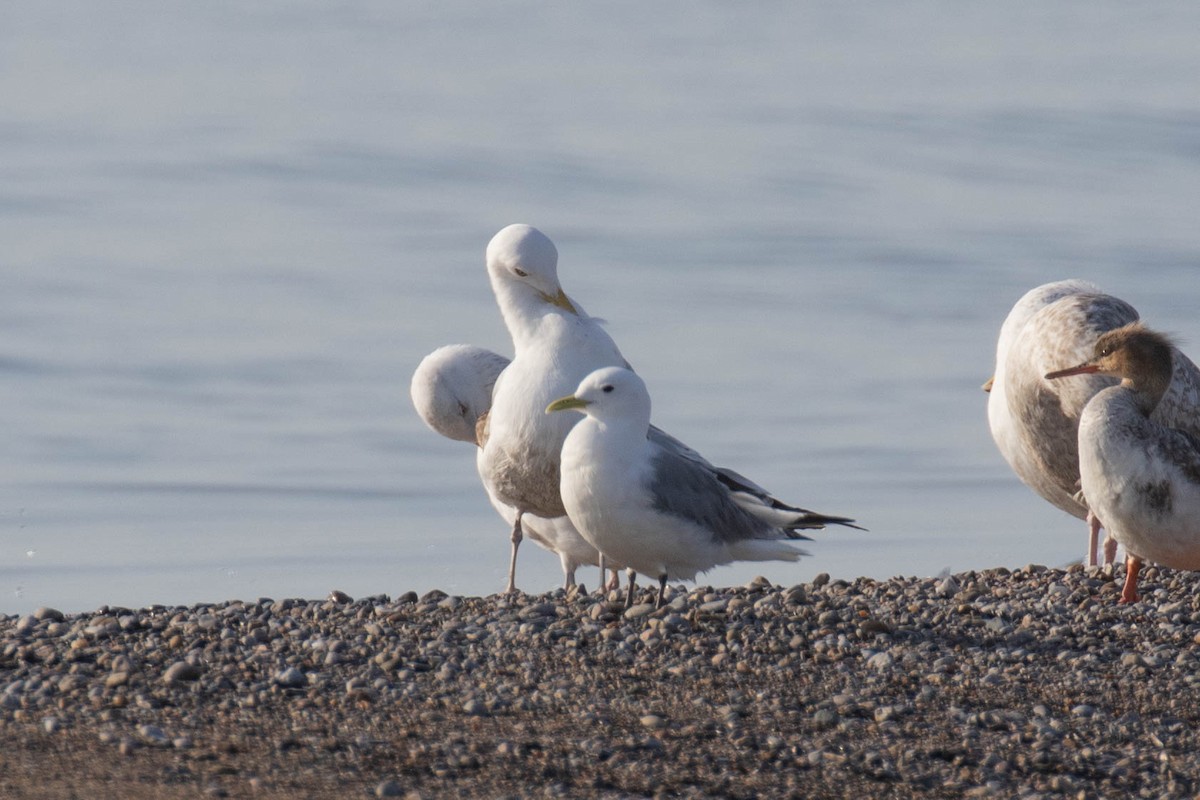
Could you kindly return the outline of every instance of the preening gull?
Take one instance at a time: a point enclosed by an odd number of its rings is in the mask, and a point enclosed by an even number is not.
[[[433,430],[448,438],[479,445],[485,436],[493,386],[499,374],[509,364],[509,359],[486,349],[467,345],[448,345],[435,350],[424,358],[413,375],[411,389],[413,403],[422,419]],[[534,542],[559,556],[564,574],[564,588],[575,586],[575,570],[582,565],[599,565],[600,557],[596,549],[580,536],[566,516],[550,519],[529,515],[524,521],[525,531]],[[500,515],[511,526],[517,512],[488,492],[489,500]],[[515,568],[519,541],[513,541],[507,587],[509,593],[515,591]]]
[[[563,440],[579,418],[574,415],[545,415],[546,404],[574,390],[589,373],[607,366],[630,367],[602,325],[564,292],[557,275],[558,250],[546,235],[529,225],[513,224],[499,231],[487,245],[486,264],[491,285],[514,346],[515,356],[496,381],[488,421],[489,435],[477,454],[477,468],[490,494],[516,510],[511,536],[515,544],[522,538],[522,518],[527,513],[551,519],[566,514],[559,488],[559,467]],[[734,500],[755,514],[786,524],[801,511],[777,499],[757,484],[731,470],[710,464],[691,448],[653,426],[649,435],[659,446],[707,471],[729,489]]]
[[[1167,337],[1135,322],[1100,336],[1088,361],[1044,375],[1050,381],[1078,375],[1103,375],[1121,379],[1119,385],[1103,389],[1088,401],[1079,424],[1078,439],[1082,490],[1088,504],[1127,553],[1127,573],[1120,603],[1136,602],[1138,576],[1142,559],[1179,569],[1200,570],[1200,439],[1195,434],[1155,421],[1154,414],[1179,372],[1179,361],[1186,358]]]
[[[987,382],[989,427],[999,450],[1021,481],[1055,506],[1089,523],[1088,564],[1097,563],[1097,538],[1102,519],[1078,498],[1079,485],[1078,426],[1085,405],[1099,391],[1116,383],[1115,379],[1094,373],[1069,381],[1045,380],[1046,373],[1064,364],[1076,364],[1090,357],[1100,335],[1138,320],[1139,314],[1131,305],[1082,280],[1067,280],[1044,284],[1026,293],[1014,306],[1002,326],[998,340],[994,378]],[[1185,357],[1176,360],[1174,379],[1155,415],[1158,422],[1200,432],[1200,371]],[[1111,562],[1115,554],[1115,540],[1105,542],[1105,562]]]
[[[544,415],[545,404],[569,391],[587,374],[598,367],[625,363],[615,343],[601,327],[564,293],[557,276],[557,250],[548,237],[529,225],[513,224],[499,231],[487,245],[486,262],[491,285],[514,345],[515,356],[496,381],[488,423],[489,433],[477,455],[477,467],[490,495],[515,510],[511,537],[515,548],[523,537],[523,515],[530,514],[550,519],[566,515],[559,491],[559,465],[562,442],[575,420]]]
[[[643,381],[629,369],[610,367],[594,371],[581,382],[575,392],[548,405],[546,414],[574,409],[586,415],[567,435],[562,452],[562,498],[568,514],[581,534],[602,553],[659,582],[658,605],[662,604],[668,579],[690,580],[715,566],[741,560],[797,560],[806,553],[788,540],[808,538],[797,531],[833,523],[853,526],[852,520],[793,508],[789,515],[777,507],[746,502],[705,463],[649,438],[651,401]],[[631,580],[626,604],[632,604],[633,584]]]

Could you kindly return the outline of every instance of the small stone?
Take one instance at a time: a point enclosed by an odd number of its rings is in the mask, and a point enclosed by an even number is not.
[[[49,620],[53,621],[60,622],[64,619],[64,614],[59,610],[49,607],[39,607],[34,611],[32,616],[39,621]]]
[[[867,662],[867,666],[877,671],[882,671],[891,667],[894,662],[893,656],[887,652],[880,652],[871,656]]]
[[[48,734],[52,734],[58,731],[61,726],[57,717],[45,717],[42,721],[43,730]]]
[[[307,679],[302,671],[293,666],[279,672],[274,677],[275,683],[285,688],[299,688],[307,685]]]
[[[163,681],[167,683],[174,683],[186,681],[194,681],[199,679],[201,675],[200,669],[195,665],[186,661],[179,661],[174,663],[167,669],[163,675]]]
[[[472,699],[463,705],[462,709],[468,716],[485,716],[488,712],[485,704],[477,699]]]
[[[821,587],[827,585],[830,581],[830,575],[827,573],[820,573],[813,578],[812,583],[812,587]]]
[[[870,634],[874,634],[881,633],[888,634],[892,633],[892,628],[887,624],[877,619],[868,618],[860,625],[860,629],[863,633]]]
[[[837,724],[839,717],[838,713],[832,709],[824,708],[816,711],[812,717],[814,724],[821,728],[830,728]]]
[[[401,797],[404,793],[404,789],[402,785],[393,780],[385,780],[377,785],[374,792],[375,796],[379,798],[396,797]]]
[[[667,725],[667,721],[661,716],[654,714],[648,714],[640,717],[640,722],[644,728],[652,730],[658,730],[663,728]]]
[[[105,688],[113,688],[125,685],[129,679],[129,673],[124,671],[120,672],[114,672],[107,676],[105,680]]]
[[[137,730],[139,737],[145,742],[150,745],[158,747],[163,747],[171,745],[171,740],[161,728],[155,725],[149,724],[142,724]]]
[[[518,617],[523,620],[527,620],[544,617],[555,617],[558,608],[553,604],[549,603],[541,603],[524,607],[518,613]]]
[[[654,605],[649,603],[642,603],[626,609],[623,615],[626,619],[638,619],[652,613],[655,609]]]
[[[328,601],[338,604],[348,604],[353,602],[353,598],[344,592],[335,589],[330,592],[328,597]]]

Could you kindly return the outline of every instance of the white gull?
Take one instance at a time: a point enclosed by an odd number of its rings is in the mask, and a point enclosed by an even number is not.
[[[486,349],[467,345],[449,345],[437,349],[424,358],[414,373],[411,384],[412,401],[423,421],[434,431],[450,439],[481,445],[486,438],[493,386],[499,374],[509,363],[509,359]],[[524,520],[524,530],[535,543],[559,556],[564,575],[564,589],[574,587],[576,569],[582,565],[599,565],[599,552],[579,535],[566,516],[550,519],[529,515]],[[517,512],[488,492],[489,499],[499,515],[512,525]],[[515,571],[519,540],[512,544],[506,592],[515,592]],[[604,585],[603,571],[600,583]]]
[[[806,553],[788,540],[808,538],[797,531],[834,523],[852,526],[852,520],[794,508],[786,515],[778,508],[744,503],[713,469],[650,438],[650,397],[643,380],[627,368],[611,367],[595,371],[582,381],[573,394],[549,404],[546,414],[575,409],[586,415],[567,435],[562,452],[562,499],[579,532],[602,553],[659,582],[657,605],[661,606],[669,579],[693,580],[696,574],[733,561],[796,560]],[[625,604],[632,604],[633,581]]]
[[[558,251],[548,237],[530,225],[514,224],[499,231],[488,244],[485,263],[497,303],[514,345],[515,356],[496,381],[488,421],[489,435],[477,455],[477,468],[489,492],[501,502],[516,509],[511,537],[515,544],[522,538],[522,518],[526,513],[554,519],[566,513],[559,490],[559,469],[563,441],[579,418],[573,415],[545,415],[546,404],[573,391],[588,374],[607,366],[630,366],[601,324],[564,292],[557,275]],[[738,505],[773,524],[786,524],[804,511],[780,501],[757,484],[734,471],[712,465],[691,448],[652,425],[648,434],[657,446],[694,465],[725,486]],[[810,527],[822,527],[815,520]]]

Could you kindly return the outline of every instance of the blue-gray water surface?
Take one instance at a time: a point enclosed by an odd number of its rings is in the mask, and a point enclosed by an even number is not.
[[[483,249],[493,232],[514,221],[537,225],[558,243],[563,286],[607,326],[652,390],[656,424],[799,505],[857,517],[870,531],[819,531],[802,563],[718,567],[703,582],[736,584],[759,574],[788,585],[824,572],[845,578],[1068,562],[1084,553],[1085,527],[1021,487],[991,444],[980,385],[991,373],[998,325],[1023,291],[1049,280],[1081,276],[1124,298],[1199,355],[1200,8],[1194,5],[885,3],[727,4],[220,3],[104,4],[69,2],[8,9],[0,34],[0,380],[0,613],[280,597],[417,592],[491,593],[503,587],[509,541],[475,477],[473,449],[427,431],[408,402],[408,379],[422,356],[439,345],[465,341],[512,354],[484,274]],[[517,572],[520,587],[543,592],[561,582],[557,559],[527,543]]]

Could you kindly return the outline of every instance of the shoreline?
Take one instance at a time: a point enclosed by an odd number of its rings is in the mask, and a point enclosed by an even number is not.
[[[1192,573],[1145,569],[1142,603],[1117,606],[1123,569],[1029,567],[959,573],[945,578],[827,579],[786,587],[760,582],[720,589],[673,590],[662,610],[561,593],[473,598],[431,592],[423,596],[273,600],[162,607],[0,618],[0,796],[12,798],[339,797],[772,797],[1180,796],[1200,791],[1200,607]]]

